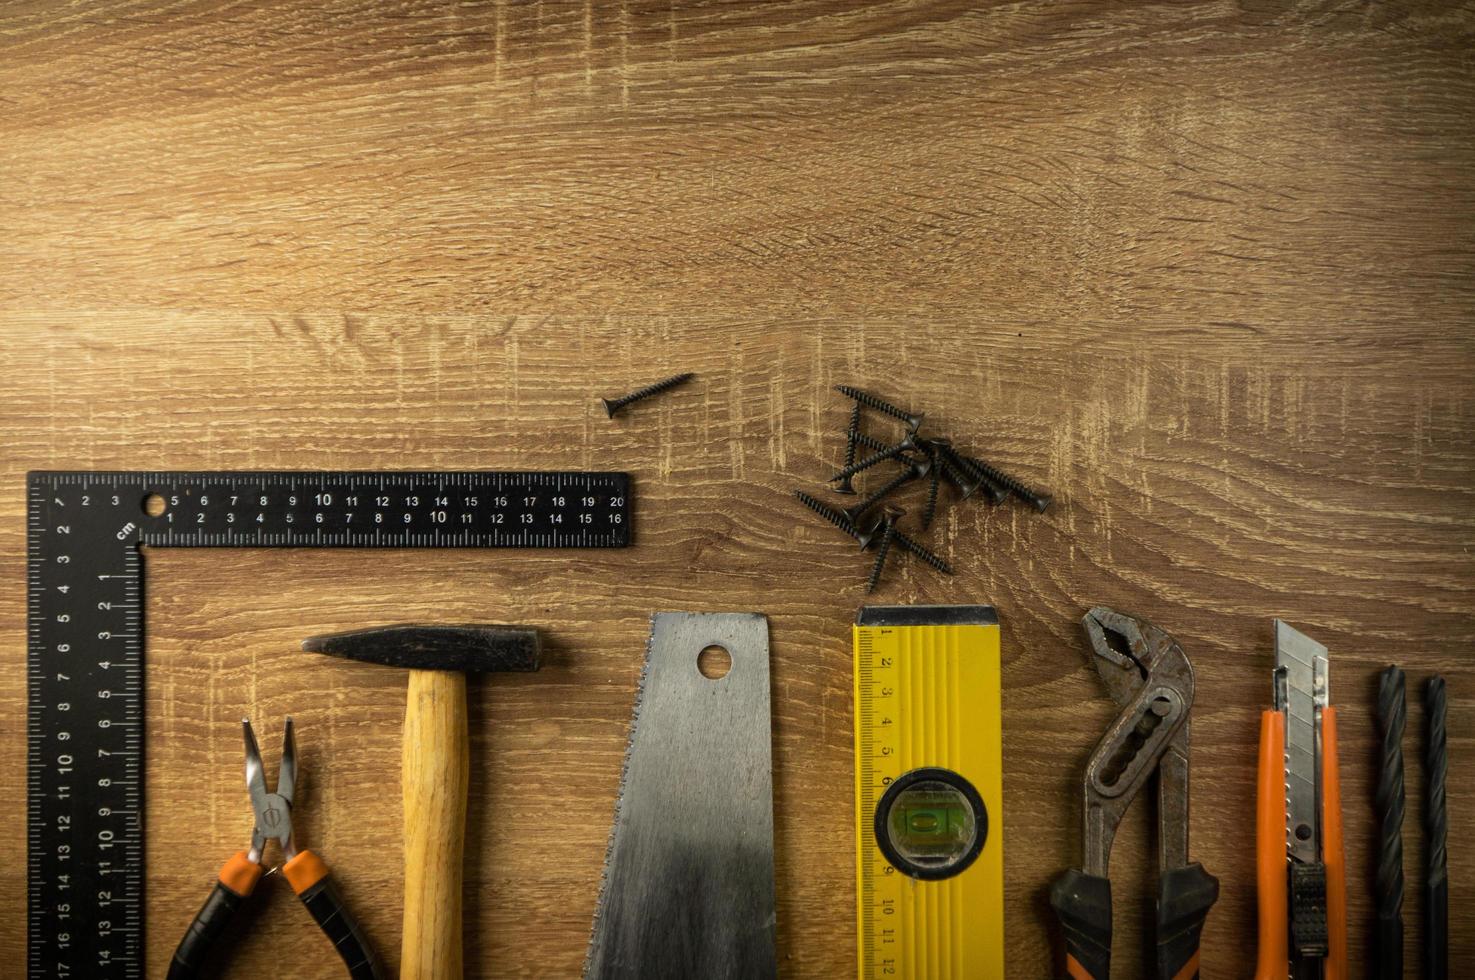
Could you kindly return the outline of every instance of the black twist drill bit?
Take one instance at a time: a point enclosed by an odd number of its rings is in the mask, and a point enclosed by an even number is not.
[[[1049,495],[1033,489],[1017,479],[978,458],[963,456],[962,460],[980,475],[1005,488],[1028,503],[1040,512],[1044,512],[1050,505],[1053,498]]]
[[[855,462],[857,442],[860,432],[861,406],[860,402],[855,402],[852,407],[847,430],[846,450],[843,464],[846,468]],[[834,489],[836,493],[851,494],[857,493],[849,476],[843,480]]]
[[[1377,914],[1375,943],[1379,977],[1399,978],[1403,977],[1403,930],[1402,911],[1404,888],[1402,833],[1405,805],[1403,754],[1401,743],[1406,721],[1405,675],[1398,667],[1390,665],[1380,675],[1377,706],[1377,719],[1381,736],[1380,769],[1375,795],[1375,804],[1380,820],[1380,828],[1375,897]]]
[[[894,444],[844,468],[830,477],[828,482],[840,481],[872,467],[888,459],[896,458],[909,451],[920,449],[912,434],[908,434],[905,438]]]
[[[879,580],[896,532],[896,522],[904,512],[900,508],[888,507],[885,511],[883,519],[882,534],[873,566],[867,582],[867,593],[874,592]]]
[[[672,388],[693,378],[696,374],[688,372],[672,376],[615,399],[600,398],[609,418],[612,417],[628,405]]]
[[[1425,911],[1423,975],[1427,980],[1448,980],[1448,914],[1446,780],[1448,768],[1446,726],[1446,686],[1443,677],[1435,674],[1428,682],[1425,691],[1425,711],[1427,726],[1425,765],[1427,783],[1424,822],[1426,838],[1424,888],[1424,907]]]
[[[836,390],[860,404],[905,422],[910,431],[915,432],[920,426],[924,418],[924,414],[916,414],[908,412],[854,387],[846,385],[837,385]]]

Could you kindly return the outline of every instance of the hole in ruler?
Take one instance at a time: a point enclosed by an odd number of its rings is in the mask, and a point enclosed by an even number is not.
[[[729,673],[732,662],[730,654],[725,648],[719,645],[714,644],[706,647],[699,653],[697,660],[698,669],[704,677],[714,680],[720,679]]]
[[[146,515],[152,517],[157,517],[162,515],[166,508],[166,503],[163,497],[156,493],[150,493],[143,500],[143,509]]]

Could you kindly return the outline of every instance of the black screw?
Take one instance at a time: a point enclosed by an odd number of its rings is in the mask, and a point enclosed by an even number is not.
[[[895,526],[897,521],[905,512],[901,509],[893,506],[885,508],[881,533],[881,538],[876,557],[867,583],[867,592],[874,592],[877,585],[896,532]]]
[[[858,403],[903,421],[907,424],[909,431],[915,432],[921,425],[925,416],[921,414],[913,414],[888,403],[859,389],[846,385],[837,385],[836,390],[849,397]]]
[[[847,467],[854,463],[861,416],[861,404],[857,402],[853,405],[847,429],[847,441],[845,457],[843,465]],[[850,478],[846,477],[834,490],[838,493],[849,494],[856,493]]]
[[[953,571],[949,564],[899,530],[894,533],[895,543],[943,574],[952,575]]]
[[[928,446],[935,452],[939,453],[955,471],[977,482],[975,489],[983,488],[990,502],[995,505],[1002,503],[1008,496],[1008,491],[971,466],[968,458],[961,456],[954,451],[950,440],[939,438],[928,441]],[[969,491],[964,494],[965,498],[974,491]]]
[[[926,502],[922,517],[922,526],[924,530],[929,529],[935,516],[940,482],[940,468],[936,466],[930,466],[930,477]]]
[[[886,496],[906,482],[926,475],[932,467],[932,461],[925,458],[912,464],[877,490],[852,507],[846,508],[842,511],[853,524],[858,524],[862,515]]]
[[[968,472],[951,458],[951,454],[942,450],[938,450],[936,458],[944,476],[953,482],[959,491],[962,499],[966,499],[976,492],[983,483],[982,479]]]
[[[966,456],[960,458],[980,475],[1005,488],[1030,504],[1040,512],[1044,512],[1052,501],[1052,497],[1031,488],[1015,478],[980,460]]]
[[[922,449],[912,433],[908,433],[902,440],[861,460],[846,467],[832,476],[828,482],[834,482],[842,480],[888,459],[896,458],[909,451]]]
[[[672,388],[694,377],[694,372],[675,375],[642,388],[624,396],[613,399],[600,398],[609,418],[612,417],[626,406]]]

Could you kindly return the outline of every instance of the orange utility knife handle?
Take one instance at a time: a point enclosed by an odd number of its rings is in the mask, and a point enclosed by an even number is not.
[[[1281,710],[1265,710],[1261,717],[1257,787],[1256,833],[1258,912],[1258,954],[1256,980],[1288,980],[1289,951],[1288,946],[1288,884],[1286,830],[1287,822],[1285,791],[1285,716]]]
[[[1325,980],[1345,980],[1348,976],[1347,905],[1345,855],[1343,842],[1337,731],[1335,707],[1322,708],[1322,860],[1325,867],[1327,896],[1328,951],[1324,974]]]
[[[189,980],[200,975],[208,952],[236,911],[253,891],[262,874],[262,868],[241,851],[232,856],[221,869],[215,886],[177,947],[167,977],[171,980]]]
[[[346,964],[351,980],[382,980],[384,973],[369,941],[347,908],[325,862],[310,850],[302,850],[282,866],[283,873],[297,895]]]

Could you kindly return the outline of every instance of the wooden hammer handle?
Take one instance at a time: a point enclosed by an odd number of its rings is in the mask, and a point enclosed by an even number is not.
[[[402,785],[404,822],[405,884],[400,977],[404,980],[459,980],[462,975],[462,871],[468,780],[468,748],[465,674],[451,671],[410,670],[402,752]]]

